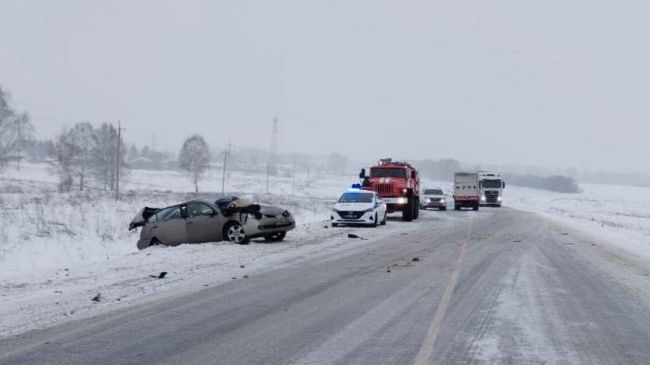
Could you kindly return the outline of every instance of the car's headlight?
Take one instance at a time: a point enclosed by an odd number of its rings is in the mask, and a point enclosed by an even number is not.
[[[502,197],[500,195],[497,199],[498,201],[502,201]]]
[[[365,210],[364,209],[363,213],[368,213],[373,211],[375,209],[371,208],[369,208]]]
[[[481,199],[481,201],[486,201],[486,197],[484,196],[482,196]]]
[[[443,204],[447,202],[446,201],[445,199],[441,199],[440,202],[441,203]]]

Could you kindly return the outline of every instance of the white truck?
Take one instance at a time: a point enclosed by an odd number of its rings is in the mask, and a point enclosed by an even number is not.
[[[456,211],[466,207],[471,208],[475,211],[479,211],[480,201],[479,174],[475,172],[456,172],[454,179],[454,206]]]
[[[505,184],[500,175],[497,173],[481,171],[479,174],[480,202],[481,206],[486,206],[501,207],[503,200],[503,189],[505,188]]]

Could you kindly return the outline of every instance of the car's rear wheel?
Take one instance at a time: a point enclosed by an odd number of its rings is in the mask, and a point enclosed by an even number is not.
[[[228,241],[238,244],[244,245],[249,243],[249,240],[245,233],[243,226],[239,223],[230,223],[225,229],[225,233],[224,235]]]

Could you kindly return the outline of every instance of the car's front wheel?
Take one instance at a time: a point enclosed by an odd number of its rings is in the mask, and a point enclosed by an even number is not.
[[[225,238],[229,241],[238,244],[248,244],[249,240],[245,233],[243,226],[239,223],[231,223],[226,227],[225,232]]]

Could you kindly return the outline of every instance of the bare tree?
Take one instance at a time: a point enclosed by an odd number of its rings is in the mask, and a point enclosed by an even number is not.
[[[56,157],[55,167],[59,176],[59,192],[69,192],[71,189],[74,181],[73,177],[74,171],[74,157],[77,152],[77,147],[73,141],[71,135],[68,131],[64,130],[64,132],[58,137],[55,145]]]
[[[104,187],[105,190],[115,190],[117,179],[116,169],[117,155],[118,150],[117,146],[119,142],[123,146],[120,150],[120,180],[127,175],[125,173],[126,148],[123,140],[118,141],[118,136],[117,129],[112,125],[104,122],[95,132],[93,137],[94,141],[92,152],[92,173],[95,180]]]
[[[6,168],[8,163],[12,160],[20,161],[22,157],[22,149],[28,139],[30,138],[33,131],[28,115],[24,113],[18,114],[9,106],[9,95],[0,88],[0,172]]]
[[[69,132],[71,141],[75,146],[76,152],[72,158],[74,174],[78,177],[79,185],[79,190],[83,191],[87,184],[87,179],[89,172],[91,161],[91,154],[93,143],[94,128],[89,122],[76,123],[73,128]]]
[[[181,169],[189,173],[191,179],[194,184],[196,193],[198,193],[198,183],[203,174],[209,166],[210,156],[209,148],[204,138],[198,135],[194,135],[186,139],[180,152],[178,162]]]

